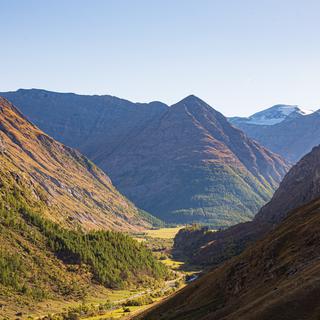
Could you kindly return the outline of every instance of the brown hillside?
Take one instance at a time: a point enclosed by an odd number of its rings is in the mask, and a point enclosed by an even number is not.
[[[146,320],[167,319],[182,320],[235,320],[287,320],[318,320],[320,315],[320,198],[295,210],[274,230],[261,240],[244,251],[240,256],[236,257],[210,272],[181,291],[142,317]]]
[[[20,180],[29,187],[32,194],[30,201],[41,200],[44,205],[47,216],[63,225],[74,227],[80,226],[86,230],[93,229],[139,230],[149,225],[140,215],[138,209],[116,190],[107,176],[86,158],[76,151],[57,142],[26,120],[22,114],[11,104],[6,100],[0,97],[0,146],[1,150],[0,159],[0,178],[7,175],[14,176],[16,182]]]

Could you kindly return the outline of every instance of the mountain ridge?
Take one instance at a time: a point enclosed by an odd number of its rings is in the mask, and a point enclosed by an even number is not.
[[[230,118],[231,123],[246,133],[247,135],[272,151],[280,155],[292,163],[295,163],[299,160],[306,154],[311,151],[313,147],[320,144],[320,132],[319,128],[320,120],[320,115],[319,110],[312,113],[303,115],[299,114],[295,116],[287,116],[282,121],[268,125],[251,123],[242,118]]]
[[[241,183],[247,184],[248,188],[256,188],[257,194],[261,192],[260,197],[264,197],[261,189],[265,188],[270,190],[277,185],[286,169],[281,169],[282,163],[280,158],[261,147],[247,138],[238,130],[230,126],[222,115],[200,99],[192,95],[169,107],[168,111],[145,126],[146,127],[118,148],[116,153],[99,163],[102,168],[109,172],[114,182],[124,193],[141,207],[156,214],[160,211],[168,211],[168,207],[155,210],[152,204],[144,202],[148,199],[155,197],[153,203],[160,203],[159,192],[154,195],[147,196],[152,190],[153,181],[145,175],[148,165],[157,182],[157,190],[171,187],[163,177],[170,170],[170,180],[175,180],[178,185],[168,193],[179,191],[178,183],[183,179],[187,169],[183,166],[192,166],[187,170],[191,172],[197,170],[197,174],[202,176],[205,169],[208,173],[216,167],[220,166],[217,170],[224,171],[228,175],[238,175],[239,170],[245,175]],[[141,185],[141,199],[134,194],[135,185]],[[163,193],[162,198],[169,199],[169,194]],[[197,214],[195,209],[192,214],[194,220]],[[130,186],[126,177],[132,177]],[[184,194],[195,191],[185,190]],[[222,166],[232,166],[225,170]],[[260,177],[260,173],[264,171],[264,177]],[[243,151],[244,155],[240,154],[238,150]],[[233,154],[238,151],[238,157]],[[183,215],[181,211],[176,214]],[[171,219],[167,215],[165,219]],[[272,164],[267,165],[269,160]],[[174,198],[177,200],[177,193]]]
[[[228,118],[231,123],[238,125],[242,123],[248,124],[259,125],[274,125],[282,122],[296,117],[308,115],[318,111],[299,107],[301,106],[295,105],[278,104],[264,110],[258,112],[248,117],[230,117]]]
[[[91,162],[77,151],[55,141],[32,124],[7,100],[0,98],[0,130],[2,170],[6,170],[15,176],[17,180],[25,181],[33,192],[35,199],[41,199],[48,207],[47,214],[56,221],[70,226],[79,225],[86,229],[141,230],[150,225],[142,217],[137,209],[115,189],[108,177]],[[58,211],[60,215],[53,213]]]
[[[25,90],[6,94],[37,124],[48,132],[56,133],[55,137],[82,151],[109,175],[118,189],[141,208],[171,222],[183,223],[198,220],[220,225],[227,225],[249,220],[271,196],[288,167],[283,159],[262,147],[247,137],[239,130],[230,126],[225,117],[202,100],[192,95],[169,107],[162,104],[134,104],[117,98],[92,96],[88,97],[42,92]]]

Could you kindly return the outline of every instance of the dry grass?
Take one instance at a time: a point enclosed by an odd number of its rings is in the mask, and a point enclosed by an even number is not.
[[[146,231],[146,234],[151,237],[156,238],[169,239],[173,239],[178,232],[184,227],[180,226],[177,226],[179,227],[168,228],[164,228],[149,230]]]

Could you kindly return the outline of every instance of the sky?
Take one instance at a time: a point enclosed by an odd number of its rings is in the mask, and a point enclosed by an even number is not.
[[[295,104],[316,109],[320,107],[320,1],[314,0],[115,0],[0,0],[0,91],[9,91],[21,88],[40,88],[54,91],[87,94],[108,94],[138,102],[144,102],[156,100],[172,104],[191,94],[196,95],[227,116],[246,116],[278,103]]]

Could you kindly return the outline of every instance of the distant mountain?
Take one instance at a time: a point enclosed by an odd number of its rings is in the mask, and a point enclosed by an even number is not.
[[[26,184],[29,197],[29,201],[41,200],[45,206],[44,211],[48,218],[65,226],[74,228],[80,227],[86,230],[93,229],[109,229],[126,231],[133,230],[141,230],[150,225],[137,208],[117,191],[107,176],[90,161],[78,152],[57,142],[33,125],[7,100],[0,98],[0,142],[1,152],[0,161],[1,165],[0,176],[4,179],[13,179],[18,183]]]
[[[226,225],[250,219],[254,214],[268,199],[286,171],[287,167],[284,161],[279,157],[271,153],[246,137],[242,132],[230,126],[224,116],[195,96],[189,96],[171,107],[160,117],[153,119],[141,130],[134,135],[130,136],[109,155],[97,158],[97,162],[110,173],[114,182],[123,193],[135,202],[139,206],[168,221],[177,222],[203,221],[219,225]]]
[[[175,248],[176,254],[182,254],[186,256],[194,263],[208,265],[212,266],[217,265],[235,255],[239,254],[250,244],[263,236],[286,218],[289,212],[314,200],[320,198],[320,147],[315,147],[312,151],[304,157],[294,166],[290,170],[286,175],[272,198],[258,213],[252,221],[236,225],[220,232],[209,232],[205,229],[197,228],[183,230],[178,233],[175,240]]]
[[[320,286],[319,278],[320,270],[320,197],[315,200],[290,212],[288,217],[262,239],[251,246],[240,255],[228,261],[205,275],[141,316],[136,318],[147,320],[155,319],[160,320],[194,320],[235,320],[281,320],[285,319],[296,320],[306,319],[311,320],[318,320],[320,312],[319,304]]]
[[[269,199],[288,168],[287,164],[280,158],[246,137],[243,133],[230,125],[224,116],[196,97],[191,96],[171,107],[158,102],[147,104],[135,104],[118,98],[107,96],[83,96],[72,94],[54,93],[42,90],[19,90],[3,95],[13,100],[27,116],[44,130],[63,142],[79,149],[109,174],[116,187],[138,206],[168,221],[181,223],[196,221],[208,222],[217,225],[228,225],[250,220],[262,205]]]
[[[264,125],[274,125],[282,122],[289,119],[299,118],[306,115],[313,114],[314,110],[305,109],[295,105],[284,105],[280,104],[254,114],[247,118],[243,117],[232,117],[228,119],[232,124],[239,125],[243,124]]]
[[[44,90],[33,89],[27,90],[22,89],[12,92],[0,93],[0,95],[6,98],[19,108],[31,121],[49,135],[53,137],[57,140],[67,145],[77,149],[94,161],[101,153],[106,154],[110,153],[130,135],[134,133],[136,129],[142,127],[155,117],[159,116],[167,110],[168,106],[160,102],[142,103],[133,103],[129,101],[115,97],[106,95],[102,96],[95,95],[91,96],[85,95],[79,95],[71,93],[57,93]]]
[[[255,114],[248,118],[233,117],[228,119],[232,124],[245,132],[250,137],[254,139],[272,151],[279,154],[289,161],[294,163],[298,161],[302,156],[311,151],[312,148],[320,143],[320,111],[314,112],[294,106],[278,105]]]

